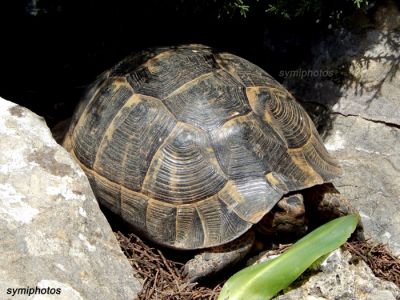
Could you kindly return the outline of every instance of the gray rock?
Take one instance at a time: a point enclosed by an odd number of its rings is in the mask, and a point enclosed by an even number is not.
[[[109,225],[99,208],[85,175],[64,149],[55,142],[43,119],[26,109],[0,98],[0,279],[0,299],[134,299],[141,288],[141,283],[133,276],[133,272],[126,258],[123,254]],[[28,292],[20,288],[48,289],[54,293],[59,287],[61,295],[36,294],[28,296]],[[20,295],[12,296],[14,289],[19,289]]]
[[[314,60],[301,68],[305,70],[318,75],[301,78],[294,76],[286,78],[285,85],[301,100],[319,103],[337,113],[345,115],[356,115],[367,119],[400,125],[400,70],[400,24],[398,7],[393,3],[386,4],[378,8],[374,19],[362,25],[352,27],[357,31],[350,31],[344,28],[339,29],[331,36],[325,37],[312,48]]]
[[[360,212],[365,229],[366,237],[388,244],[395,255],[400,255],[400,182],[400,53],[400,14],[394,2],[388,2],[377,9],[373,19],[351,32],[343,28],[337,31],[335,35],[325,39],[315,45],[314,50],[315,59],[311,64],[313,70],[333,70],[333,77],[287,78],[286,83],[298,99],[305,101],[305,106],[311,114],[319,127],[323,129],[325,143],[329,151],[338,158],[344,170],[344,175],[333,182],[338,190],[347,197]]]
[[[344,171],[343,176],[333,181],[340,192],[348,197],[359,211],[365,228],[366,237],[385,243],[391,248],[395,255],[400,255],[400,200],[400,128],[387,126],[383,123],[372,122],[359,117],[345,117],[338,114],[333,121],[332,128],[327,135],[325,142],[327,149],[338,158]]]
[[[350,263],[351,259],[351,254],[340,250],[336,250],[323,262],[319,268],[319,272],[310,277],[305,276],[301,278],[302,284],[296,288],[290,289],[284,294],[275,298],[279,300],[296,300],[300,299],[311,300],[329,300],[333,299],[350,300],[375,300],[379,299],[386,300],[393,300],[400,299],[400,289],[393,283],[375,277],[370,268],[362,261],[356,264]]]

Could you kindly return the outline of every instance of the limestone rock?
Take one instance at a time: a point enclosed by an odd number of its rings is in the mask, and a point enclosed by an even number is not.
[[[55,142],[43,119],[24,108],[0,98],[0,279],[0,299],[122,299],[134,299],[141,288],[141,283],[136,279],[126,258],[123,254],[109,225],[99,208],[85,175],[64,149]],[[47,294],[30,294],[22,288],[31,288],[43,291],[48,290]],[[13,296],[14,289],[19,289],[18,293]],[[60,295],[53,294],[60,288]]]
[[[352,31],[345,28],[338,29],[332,36],[324,37],[320,42],[316,43],[312,49],[314,60],[301,68],[313,73],[321,75],[302,78],[294,77],[287,78],[285,84],[299,99],[308,102],[320,103],[334,112],[346,115],[356,115],[367,119],[400,125],[400,59],[400,14],[398,6],[390,1],[377,8],[373,19],[362,26],[353,26]]]
[[[280,300],[296,300],[300,299],[311,300],[349,299],[353,300],[375,300],[379,299],[392,300],[400,299],[400,289],[393,283],[382,280],[374,276],[370,268],[362,261],[355,263],[351,263],[351,254],[340,250],[336,250],[325,260],[319,268],[319,272],[310,277],[305,277],[301,278],[303,282],[300,286],[289,291],[282,295],[274,298]]]
[[[329,151],[337,157],[344,170],[344,175],[333,182],[339,191],[348,198],[360,212],[365,229],[365,236],[387,244],[395,255],[400,255],[400,185],[400,48],[400,13],[393,1],[389,1],[376,9],[375,17],[364,26],[353,28],[353,32],[343,28],[330,37],[322,40],[313,47],[315,60],[310,63],[312,71],[329,70],[335,75],[310,78],[287,78],[286,84],[296,97],[304,102],[306,108],[311,114],[324,135],[324,140]]]
[[[388,244],[396,256],[400,254],[400,217],[398,213],[400,209],[400,128],[391,127],[384,124],[368,121],[359,117],[346,117],[339,115],[334,119],[332,127],[325,140],[326,146],[339,160],[344,170],[344,175],[334,181],[335,186],[352,201],[353,205],[359,210],[365,230],[366,237]]]

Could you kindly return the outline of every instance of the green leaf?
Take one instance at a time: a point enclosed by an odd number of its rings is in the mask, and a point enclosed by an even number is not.
[[[331,252],[341,246],[350,236],[357,226],[359,219],[359,215],[355,214],[335,219],[319,227],[301,239],[293,245],[285,252],[278,257],[268,261],[255,265],[246,268],[233,275],[224,285],[217,300],[261,300],[270,299],[280,291],[286,288],[295,280],[311,265],[319,258]]]

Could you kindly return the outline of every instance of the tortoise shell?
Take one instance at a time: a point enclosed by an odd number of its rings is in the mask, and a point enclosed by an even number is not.
[[[83,168],[99,201],[153,241],[173,248],[192,249],[221,245],[238,237],[261,219],[286,193],[326,182],[339,174],[340,169],[327,152],[310,118],[289,92],[263,70],[243,58],[227,53],[217,53],[211,48],[200,45],[187,45],[177,47],[150,49],[128,57],[107,72],[103,73],[89,89],[75,114],[64,144]]]

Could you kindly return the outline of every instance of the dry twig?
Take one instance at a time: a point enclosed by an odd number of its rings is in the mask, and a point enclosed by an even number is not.
[[[352,242],[347,242],[344,246],[354,257],[362,260],[366,262],[376,276],[385,280],[393,282],[400,288],[400,258],[393,256],[389,251],[387,247],[383,244],[378,243],[374,243],[370,241],[354,241]]]
[[[185,278],[182,272],[182,264],[168,259],[163,254],[159,249],[155,249],[149,246],[134,234],[125,235],[117,231],[116,236],[124,253],[128,258],[134,270],[134,273],[143,284],[143,289],[139,296],[139,300],[216,300],[224,282],[219,282],[213,289],[188,282]],[[367,241],[354,241],[345,243],[344,247],[352,254],[355,259],[360,259],[366,262],[377,277],[393,282],[400,287],[400,259],[392,255],[384,244],[377,244]],[[274,250],[278,255],[286,250],[288,245],[284,245]]]
[[[192,283],[188,283],[185,279],[181,271],[182,264],[172,261],[166,258],[161,251],[150,247],[143,242],[140,238],[133,234],[126,236],[117,231],[116,236],[120,244],[123,251],[128,258],[136,275],[143,283],[143,289],[139,296],[140,300],[187,300],[191,299],[196,300],[216,300],[221,288],[221,284],[216,285],[214,289],[206,287],[202,287]]]

